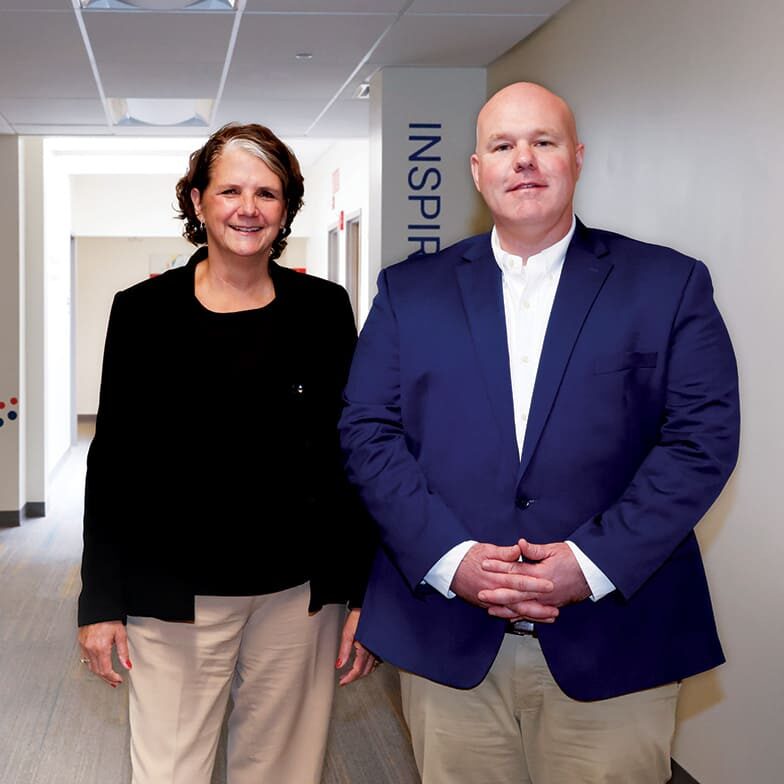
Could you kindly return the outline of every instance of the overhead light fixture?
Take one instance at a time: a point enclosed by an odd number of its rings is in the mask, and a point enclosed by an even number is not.
[[[359,99],[368,99],[370,92],[370,86],[369,82],[365,81],[359,84],[354,94],[354,98]]]
[[[309,52],[300,52],[295,55],[295,59],[305,61],[313,59],[313,54]]]
[[[209,127],[214,102],[210,99],[167,99],[109,98],[108,102],[113,124],[118,127],[139,126],[172,127]]]
[[[199,11],[222,10],[232,10],[236,8],[237,0],[80,0],[81,7],[86,10],[124,10],[147,11],[183,11],[188,10]]]

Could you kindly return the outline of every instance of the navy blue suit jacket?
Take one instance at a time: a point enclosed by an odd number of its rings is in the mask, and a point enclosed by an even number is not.
[[[377,295],[358,344],[348,384],[340,431],[349,474],[379,526],[382,539],[363,606],[358,638],[372,651],[400,667],[448,685],[465,688],[479,684],[491,665],[504,635],[504,623],[459,598],[448,600],[421,581],[432,565],[454,545],[468,539],[506,545],[523,536],[534,543],[573,540],[618,588],[603,599],[566,606],[553,625],[540,625],[540,642],[553,676],[567,694],[581,700],[601,699],[678,680],[723,662],[701,558],[693,529],[723,488],[737,457],[739,418],[736,365],[728,334],[714,303],[709,273],[702,263],[674,251],[578,224],[564,266],[547,329],[521,459],[516,444],[500,271],[493,257],[488,234],[469,238],[435,255],[410,259],[381,271]]]

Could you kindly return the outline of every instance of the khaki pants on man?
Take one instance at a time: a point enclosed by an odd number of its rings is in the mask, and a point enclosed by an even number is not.
[[[670,778],[670,755],[679,685],[673,684],[597,702],[579,702],[566,696],[552,678],[537,640],[532,637],[507,634],[492,668],[481,684],[470,690],[450,688],[401,671],[401,686],[404,714],[411,731],[415,757],[424,784],[665,784]]]

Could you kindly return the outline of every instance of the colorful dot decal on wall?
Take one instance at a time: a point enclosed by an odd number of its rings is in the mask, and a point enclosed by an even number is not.
[[[3,413],[3,415],[0,419],[0,427],[4,426],[7,423],[15,421],[18,417],[18,412],[12,408],[10,410],[6,410],[10,406],[15,408],[18,404],[18,399],[16,396],[8,397],[8,403],[4,400],[0,400],[0,409]]]

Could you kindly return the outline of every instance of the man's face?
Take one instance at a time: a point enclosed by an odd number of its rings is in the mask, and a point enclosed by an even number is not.
[[[476,153],[471,157],[471,168],[475,184],[490,209],[499,232],[509,234],[522,231],[528,236],[540,236],[554,242],[566,234],[571,224],[573,196],[583,161],[583,145],[577,143],[574,123],[570,110],[561,99],[538,85],[516,83],[496,94],[485,106],[478,117]]]

